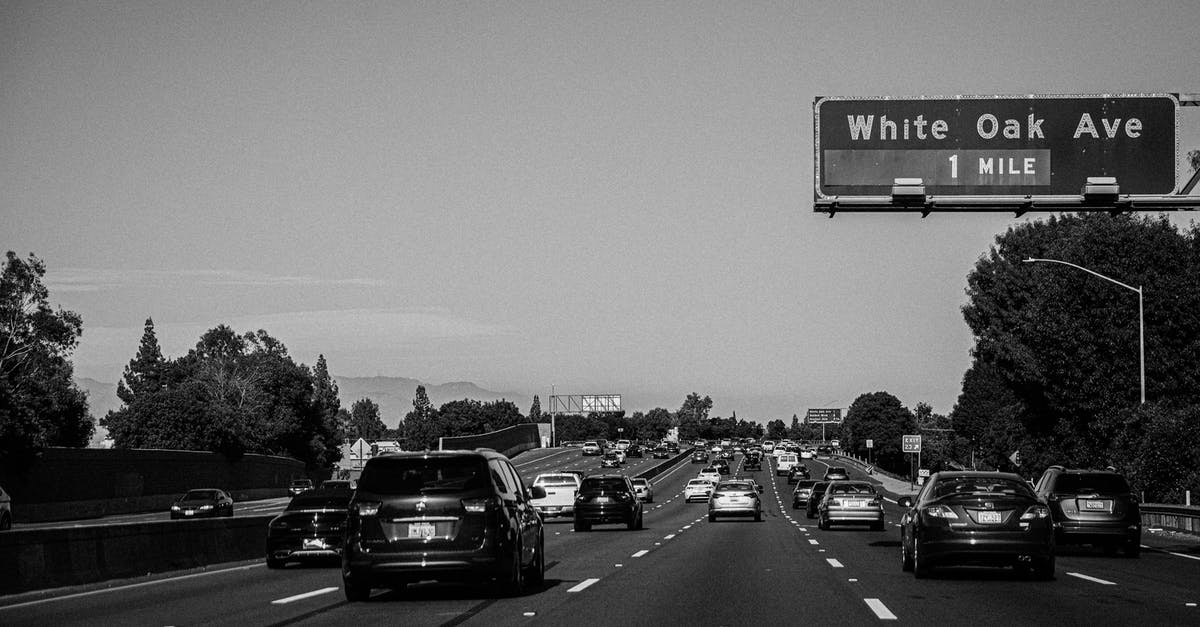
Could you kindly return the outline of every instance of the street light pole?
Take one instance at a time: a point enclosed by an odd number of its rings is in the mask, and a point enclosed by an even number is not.
[[[1139,308],[1139,364],[1140,386],[1140,403],[1144,405],[1146,401],[1145,380],[1145,358],[1143,290],[1141,286],[1137,287],[1132,286],[1084,267],[1068,262],[1054,259],[1034,258],[1025,258],[1022,263],[1033,263],[1038,262],[1057,263],[1078,269],[1137,293]]]

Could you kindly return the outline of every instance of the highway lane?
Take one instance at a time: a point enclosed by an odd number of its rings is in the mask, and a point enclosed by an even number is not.
[[[270,572],[258,561],[233,569],[192,575],[15,608],[0,608],[0,624],[196,624],[217,622],[259,625],[403,622],[418,625],[492,624],[739,624],[767,621],[795,624],[817,617],[824,624],[873,624],[894,618],[911,623],[996,624],[1200,624],[1200,588],[1200,559],[1192,559],[1195,547],[1171,547],[1159,537],[1149,537],[1141,559],[1109,558],[1086,549],[1065,549],[1059,560],[1056,581],[1037,582],[1003,569],[946,569],[930,580],[918,580],[900,570],[896,506],[888,505],[889,525],[883,533],[851,528],[823,531],[790,506],[791,486],[767,469],[753,474],[765,487],[766,516],[763,523],[731,519],[708,523],[705,505],[682,502],[682,486],[700,467],[686,462],[656,483],[657,502],[646,507],[646,530],[631,532],[620,526],[598,526],[590,533],[575,533],[568,521],[547,524],[547,584],[520,598],[497,598],[481,587],[421,583],[402,594],[379,589],[369,603],[346,604],[337,567],[294,567]],[[548,451],[544,455],[516,458],[527,481],[540,471],[579,468],[598,471],[598,460],[572,451]],[[633,459],[625,471],[633,473],[658,461]],[[824,473],[824,460],[807,460],[815,477]],[[1176,556],[1156,548],[1178,548]]]

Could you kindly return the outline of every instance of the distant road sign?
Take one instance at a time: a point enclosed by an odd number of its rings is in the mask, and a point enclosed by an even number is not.
[[[842,423],[842,419],[841,408],[809,408],[806,413],[806,422],[810,424],[829,423]]]
[[[921,178],[927,195],[984,197],[1078,195],[1089,177],[1115,177],[1121,194],[1146,195],[1171,195],[1176,188],[1178,97],[1169,94],[1097,95],[959,96],[947,98],[816,98],[814,105],[816,199],[890,195],[895,178]]]
[[[902,452],[907,453],[917,453],[921,452],[922,445],[921,440],[921,435],[902,435]]]

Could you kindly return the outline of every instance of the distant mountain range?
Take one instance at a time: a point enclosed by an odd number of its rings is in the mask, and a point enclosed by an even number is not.
[[[492,392],[469,382],[454,382],[437,385],[423,383],[419,380],[400,377],[373,377],[365,378],[343,377],[333,375],[334,381],[338,384],[341,406],[349,411],[355,401],[368,397],[379,406],[381,417],[388,427],[395,428],[405,414],[411,409],[417,386],[424,385],[431,402],[435,408],[454,400],[470,399],[486,402],[504,399],[514,403],[522,414],[528,414],[533,397],[520,394]],[[75,378],[76,385],[87,393],[91,415],[98,420],[103,417],[111,410],[119,409],[122,404],[116,393],[116,383],[107,383],[88,378]],[[107,432],[99,426],[96,441],[102,440]]]

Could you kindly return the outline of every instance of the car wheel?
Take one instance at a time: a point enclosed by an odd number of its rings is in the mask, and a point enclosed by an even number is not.
[[[7,515],[2,516],[4,517],[0,517],[0,530],[7,530],[11,529],[12,523],[11,518]]]
[[[823,517],[818,518],[818,528],[821,530],[829,530],[829,522]]]
[[[279,569],[284,567],[286,560],[284,559],[278,559],[268,554],[266,558],[266,564],[269,569]]]
[[[711,512],[708,514],[708,518],[709,522],[715,522],[717,518],[716,514]]]
[[[1038,560],[1033,564],[1033,577],[1039,580],[1048,581],[1054,579],[1055,563],[1055,556],[1049,556],[1049,557]]]
[[[577,519],[574,524],[574,531],[579,532],[585,532],[590,530],[590,524],[586,522]]]
[[[905,572],[912,572],[914,567],[912,557],[905,542],[903,535],[902,534],[901,541],[902,571]]]
[[[518,541],[511,559],[511,563],[507,577],[500,582],[500,591],[503,596],[517,597],[523,595],[525,592],[526,583],[524,575],[524,570],[521,564],[522,546]]]
[[[762,519],[763,520],[761,511],[757,511],[755,514],[754,518],[755,522],[762,522]]]
[[[806,518],[808,519],[812,519],[816,517],[814,513],[810,510],[806,510]]]
[[[931,567],[928,563],[928,560],[922,557],[921,552],[920,544],[918,539],[914,537],[912,543],[912,553],[911,557],[913,565],[913,571],[915,578],[920,579],[929,577],[931,573]]]
[[[371,591],[371,586],[369,582],[360,582],[355,578],[343,576],[343,585],[346,598],[348,602],[364,602],[369,599]]]
[[[873,531],[883,531],[885,527],[884,522],[880,521],[881,522],[872,523],[870,529]]]
[[[525,579],[530,585],[539,586],[543,584],[545,579],[545,565],[544,542],[544,537],[540,535],[534,561],[525,575]]]
[[[1141,550],[1140,541],[1128,541],[1124,546],[1124,556],[1128,558],[1139,558]]]

